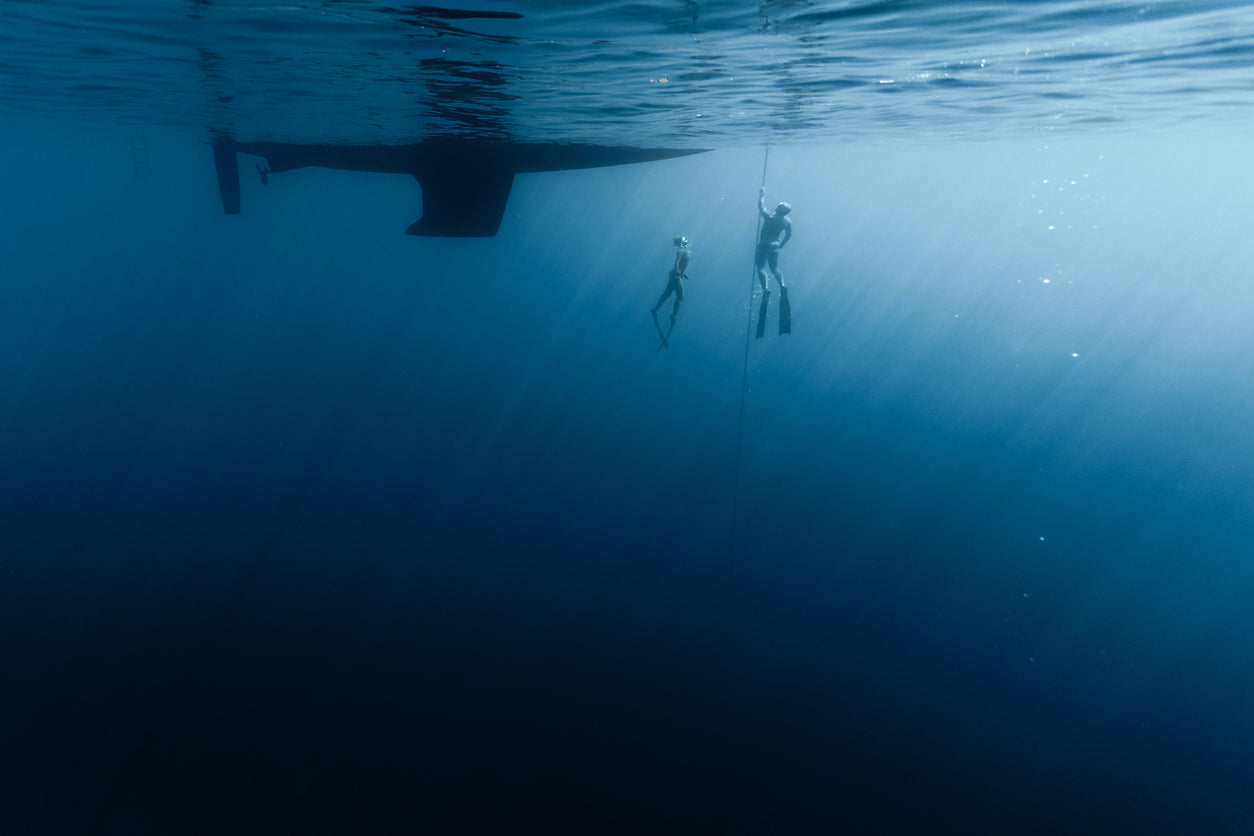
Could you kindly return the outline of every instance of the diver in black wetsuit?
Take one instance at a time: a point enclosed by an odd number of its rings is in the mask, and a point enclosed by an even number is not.
[[[768,211],[765,204],[765,187],[761,187],[759,206],[763,221],[755,256],[755,261],[761,286],[764,292],[769,293],[767,267],[779,284],[781,291],[785,290],[782,274],[778,267],[779,252],[792,236],[792,226],[791,219],[787,217],[792,207],[786,202],[780,202],[772,213]]]
[[[789,215],[791,208],[787,202],[780,202],[772,213],[767,210],[765,202],[765,185],[760,189],[759,209],[762,220],[760,234],[755,253],[755,264],[763,294],[758,318],[757,337],[761,338],[764,334],[766,317],[770,296],[767,273],[773,274],[780,290],[779,315],[779,334],[791,333],[791,311],[788,295],[778,263],[779,251],[792,237],[792,224]]]
[[[668,284],[651,311],[655,319],[658,311],[671,294],[675,293],[675,299],[670,317],[672,328],[684,296],[684,287],[683,282],[686,277],[686,269],[690,261],[691,254],[688,248],[688,239],[682,236],[674,238],[674,244],[677,248],[674,265],[668,276]]]
[[[668,339],[674,328],[677,314],[684,297],[684,281],[691,254],[688,248],[688,238],[678,235],[673,241],[677,249],[673,267],[668,276],[668,284],[652,309],[651,314],[661,342],[658,350],[668,347]],[[673,292],[675,297],[668,330],[664,334],[658,322],[656,313]]]

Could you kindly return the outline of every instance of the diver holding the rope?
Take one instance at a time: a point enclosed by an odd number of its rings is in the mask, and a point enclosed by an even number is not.
[[[668,347],[668,339],[674,328],[677,315],[684,297],[684,281],[687,277],[686,270],[691,258],[688,239],[683,236],[676,236],[673,242],[676,249],[674,265],[668,276],[668,284],[651,311],[654,323],[661,341],[659,348]],[[658,311],[673,292],[675,299],[670,317],[669,329],[664,335],[657,320]]]
[[[755,255],[755,265],[763,294],[756,337],[761,338],[764,334],[766,314],[770,296],[768,281],[768,268],[778,284],[780,292],[780,311],[779,334],[791,333],[791,313],[786,288],[778,265],[779,251],[792,237],[791,206],[787,202],[780,202],[772,212],[766,208],[765,199],[766,187],[762,186],[760,190],[759,211],[762,220]]]

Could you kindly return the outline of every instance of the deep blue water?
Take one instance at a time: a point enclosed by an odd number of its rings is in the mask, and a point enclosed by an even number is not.
[[[490,17],[360,3],[13,4],[0,11],[0,212],[0,833],[1247,833],[1253,824],[1254,672],[1251,332],[1251,12],[1239,4],[1010,3],[478,4]],[[260,183],[243,155],[243,213],[223,215],[208,139],[226,132],[242,140],[404,143],[432,136],[710,148],[705,154],[641,165],[518,176],[498,235],[477,240],[405,237],[422,204],[412,177],[304,168]],[[790,200],[796,233],[781,255],[793,307],[793,334],[748,338],[757,194],[765,174],[768,201]],[[691,279],[670,348],[659,352],[648,310],[665,284],[675,234],[692,239]]]

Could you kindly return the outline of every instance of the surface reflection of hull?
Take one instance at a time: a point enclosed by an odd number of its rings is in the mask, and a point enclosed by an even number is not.
[[[240,186],[237,156],[238,151],[266,159],[266,176],[309,166],[354,171],[414,175],[423,190],[423,217],[406,228],[406,234],[449,237],[489,237],[495,235],[501,222],[515,174],[600,167],[654,161],[702,152],[698,150],[648,149],[585,145],[439,140],[410,145],[306,145],[265,142],[239,142],[219,138],[212,143],[223,206],[228,215],[240,212]]]

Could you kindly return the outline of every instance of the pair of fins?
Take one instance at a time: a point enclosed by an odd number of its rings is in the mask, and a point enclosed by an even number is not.
[[[791,309],[787,289],[782,288],[779,307],[779,322],[778,333],[782,335],[791,333]],[[770,290],[763,293],[758,319],[756,337],[760,339],[764,336],[770,296]],[[658,319],[656,310],[651,310],[654,325],[660,340],[658,351],[669,347],[668,340],[674,328],[675,320],[673,316],[668,330],[663,333]]]
[[[669,348],[668,341],[670,335],[673,331],[675,324],[675,317],[672,315],[669,329],[664,333],[661,328],[657,317],[657,313],[656,309],[652,309],[651,314],[659,337],[661,341],[657,351],[661,351],[664,348]]]
[[[791,334],[791,309],[786,287],[781,289],[781,294],[779,308],[779,323],[778,334]],[[756,338],[761,338],[765,335],[766,319],[770,296],[770,291],[766,290],[763,294],[757,324]]]

